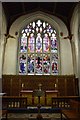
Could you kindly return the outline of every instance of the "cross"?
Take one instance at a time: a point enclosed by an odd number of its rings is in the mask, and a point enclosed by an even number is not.
[[[37,23],[37,24],[39,28],[42,23],[39,19]]]

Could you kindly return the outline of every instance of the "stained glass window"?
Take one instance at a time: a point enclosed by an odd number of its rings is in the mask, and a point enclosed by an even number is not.
[[[58,45],[57,34],[56,30],[47,22],[39,19],[37,20],[36,20],[32,22],[31,22],[22,29],[20,34],[19,55],[19,74],[23,74],[24,76],[24,74],[33,75],[57,75],[59,74],[58,55]]]

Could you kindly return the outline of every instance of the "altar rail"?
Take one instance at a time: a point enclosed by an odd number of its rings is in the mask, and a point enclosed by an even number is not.
[[[27,104],[27,97],[13,96],[4,96],[2,97],[3,105],[2,103],[3,109],[8,109],[9,111],[13,110],[14,111],[19,111],[17,112],[24,110],[27,112],[32,112],[30,111],[32,107],[30,105],[30,108]],[[78,96],[61,96],[57,97],[54,97],[50,100],[52,100],[52,105],[47,107],[47,109],[45,105],[44,108],[42,105],[41,107],[41,111],[46,112],[46,111],[49,112],[50,111],[51,112],[55,111],[53,112],[58,111],[60,112],[61,109],[66,109],[70,107],[70,102],[71,98],[73,101],[73,99],[79,101],[80,101],[80,97]],[[37,106],[33,107],[33,112],[35,112],[35,111],[38,112],[36,111],[37,108]],[[36,107],[36,108],[35,110],[35,108]]]
[[[56,97],[52,97],[52,108],[55,108],[53,107],[58,108],[63,108],[61,109],[65,108],[69,108],[70,106],[70,100],[75,100],[80,101],[80,97],[78,96],[60,96]]]
[[[16,109],[27,108],[27,97],[17,96],[3,96],[2,99],[2,109],[5,110],[3,109],[8,109],[9,110],[13,108],[13,109],[16,108]]]

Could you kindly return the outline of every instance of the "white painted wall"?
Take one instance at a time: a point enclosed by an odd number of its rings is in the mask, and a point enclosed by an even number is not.
[[[11,38],[9,39],[8,40],[6,46],[5,50],[6,48],[5,53],[4,63],[3,70],[3,74],[16,74],[16,70],[17,58],[17,49],[16,45],[17,47],[17,42],[15,42],[15,40]]]
[[[0,77],[1,79],[2,71],[2,44],[1,46],[2,38],[2,3],[0,1]]]
[[[5,55],[4,64],[3,70],[3,74],[17,74],[16,71],[17,61],[16,63],[17,59],[17,53],[18,43],[18,39],[19,35],[17,36],[15,36],[15,33],[16,31],[20,32],[21,28],[22,28],[28,23],[36,19],[37,18],[39,18],[40,20],[40,18],[50,23],[51,23],[52,27],[53,25],[54,27],[57,31],[58,33],[63,32],[64,36],[67,36],[68,35],[68,31],[66,25],[58,18],[54,16],[38,11],[38,12],[33,13],[19,17],[12,25],[9,32],[10,34],[16,37],[16,39],[9,38],[6,45]],[[59,39],[60,45],[60,53],[61,57],[60,55],[61,62],[60,60],[61,66],[61,73],[59,74],[66,75],[74,74],[73,69],[73,65],[72,54],[70,41],[68,39],[64,40],[60,37]]]
[[[3,32],[4,34],[3,30],[3,28],[5,32],[6,28],[6,21],[3,9],[2,8],[2,2],[0,2],[0,94],[2,91],[2,71],[3,59],[4,45],[4,37]],[[0,111],[2,108],[2,99],[0,97]],[[0,118],[1,120],[1,115]]]
[[[4,52],[4,48],[5,38],[4,33],[6,33],[6,27],[7,25],[5,16],[4,12],[2,8],[2,3],[0,1],[0,79],[2,76],[3,67],[2,69],[3,62]]]
[[[80,26],[80,3],[78,3],[78,4],[74,10],[74,11],[71,22],[71,30],[74,35],[72,41],[73,42],[72,47],[73,47],[75,52],[74,53],[73,59],[74,65],[74,71],[77,78],[79,78],[79,95],[80,93],[80,31],[78,31]]]
[[[72,42],[73,58],[73,68],[74,66],[73,70],[74,68],[74,72],[77,78],[78,76],[78,58],[79,54],[78,49],[78,5],[74,10],[74,11],[71,21],[71,27],[70,25],[71,29],[71,32],[73,35],[71,43]]]

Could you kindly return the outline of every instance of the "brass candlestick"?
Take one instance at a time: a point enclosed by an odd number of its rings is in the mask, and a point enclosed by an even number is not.
[[[39,86],[39,91],[41,91],[42,87],[42,86],[41,82],[38,86]]]

